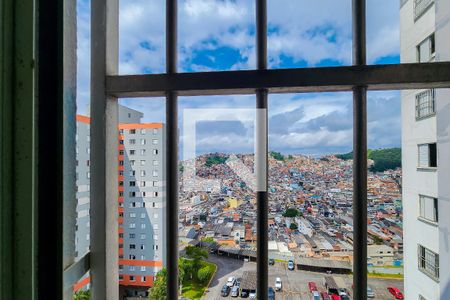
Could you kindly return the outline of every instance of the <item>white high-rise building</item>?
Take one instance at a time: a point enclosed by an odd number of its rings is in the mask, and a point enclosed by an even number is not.
[[[407,90],[402,92],[402,146],[404,238],[405,290],[405,299],[425,299],[429,300],[450,299],[450,132],[450,91],[445,89]],[[401,0],[400,17],[401,63],[450,61],[450,0]]]

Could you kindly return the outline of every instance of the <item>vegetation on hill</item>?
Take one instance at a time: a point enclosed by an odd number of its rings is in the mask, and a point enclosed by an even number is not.
[[[213,156],[209,156],[206,160],[205,164],[207,167],[211,167],[211,166],[219,164],[223,164],[227,161],[228,157],[224,156],[221,156],[215,155]]]
[[[285,159],[285,157],[279,152],[271,151],[270,154],[273,158],[280,161],[284,161]]]
[[[370,171],[375,172],[382,172],[389,169],[395,169],[401,166],[401,148],[390,148],[386,149],[380,149],[374,150],[368,149],[368,158],[374,161],[374,164],[370,167]],[[353,159],[353,151],[348,153],[335,155],[338,159],[348,160]]]
[[[299,215],[299,211],[297,209],[293,208],[289,208],[284,212],[283,216],[286,217],[291,217],[289,218],[297,217]]]

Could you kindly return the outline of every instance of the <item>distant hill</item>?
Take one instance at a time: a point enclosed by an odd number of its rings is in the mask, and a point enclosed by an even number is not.
[[[368,151],[368,158],[374,161],[374,164],[371,166],[370,171],[375,172],[382,172],[389,169],[395,169],[401,166],[401,148],[390,148],[386,149],[378,149],[374,150],[370,149]],[[353,159],[353,151],[348,153],[335,155],[336,157],[344,160],[348,160]]]

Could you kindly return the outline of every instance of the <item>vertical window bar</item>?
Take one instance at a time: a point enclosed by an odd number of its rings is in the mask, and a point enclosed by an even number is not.
[[[354,299],[367,299],[367,88],[362,86],[355,86],[353,89],[353,121],[354,125],[353,134],[353,197],[354,233],[353,242],[354,247],[353,270]],[[353,0],[352,5],[353,37],[353,65],[360,66],[366,64],[366,4],[365,0]]]
[[[117,200],[118,184],[117,164],[118,158],[117,148],[118,144],[118,99],[107,95],[105,87],[106,76],[118,74],[118,0],[97,0],[91,2],[91,85],[91,159],[90,207],[92,216],[90,229],[91,249],[92,299],[98,300],[119,299],[118,286],[118,227],[117,218],[118,204]]]
[[[167,170],[166,185],[167,189],[166,222],[167,233],[166,244],[167,292],[167,299],[178,299],[178,117],[177,96],[176,92],[167,92],[166,99],[166,121],[167,125],[166,132],[166,164]],[[166,74],[173,74],[177,72],[177,0],[166,0]]]
[[[267,190],[268,166],[268,132],[267,127],[268,89],[258,89],[256,92],[257,109],[256,128],[256,148],[255,159],[257,182],[257,191],[256,193],[257,207],[257,287],[258,299],[268,299],[268,214],[268,194]],[[257,36],[256,40],[257,50],[257,66],[258,70],[263,70],[267,69],[267,0],[257,0],[256,5],[256,12]]]

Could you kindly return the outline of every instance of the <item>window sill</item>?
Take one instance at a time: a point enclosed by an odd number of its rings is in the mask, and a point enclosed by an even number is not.
[[[425,218],[419,216],[418,219],[420,221],[435,227],[438,227],[438,222],[432,221]]]
[[[417,169],[417,171],[431,172],[435,172],[437,171],[437,167],[422,167],[418,166]]]
[[[418,270],[430,278],[437,283],[439,283],[439,278],[437,278],[430,274],[431,273],[419,267]]]
[[[425,116],[416,117],[415,119],[416,121],[420,121],[431,118],[436,116],[436,115],[435,111],[434,113],[429,114]]]

